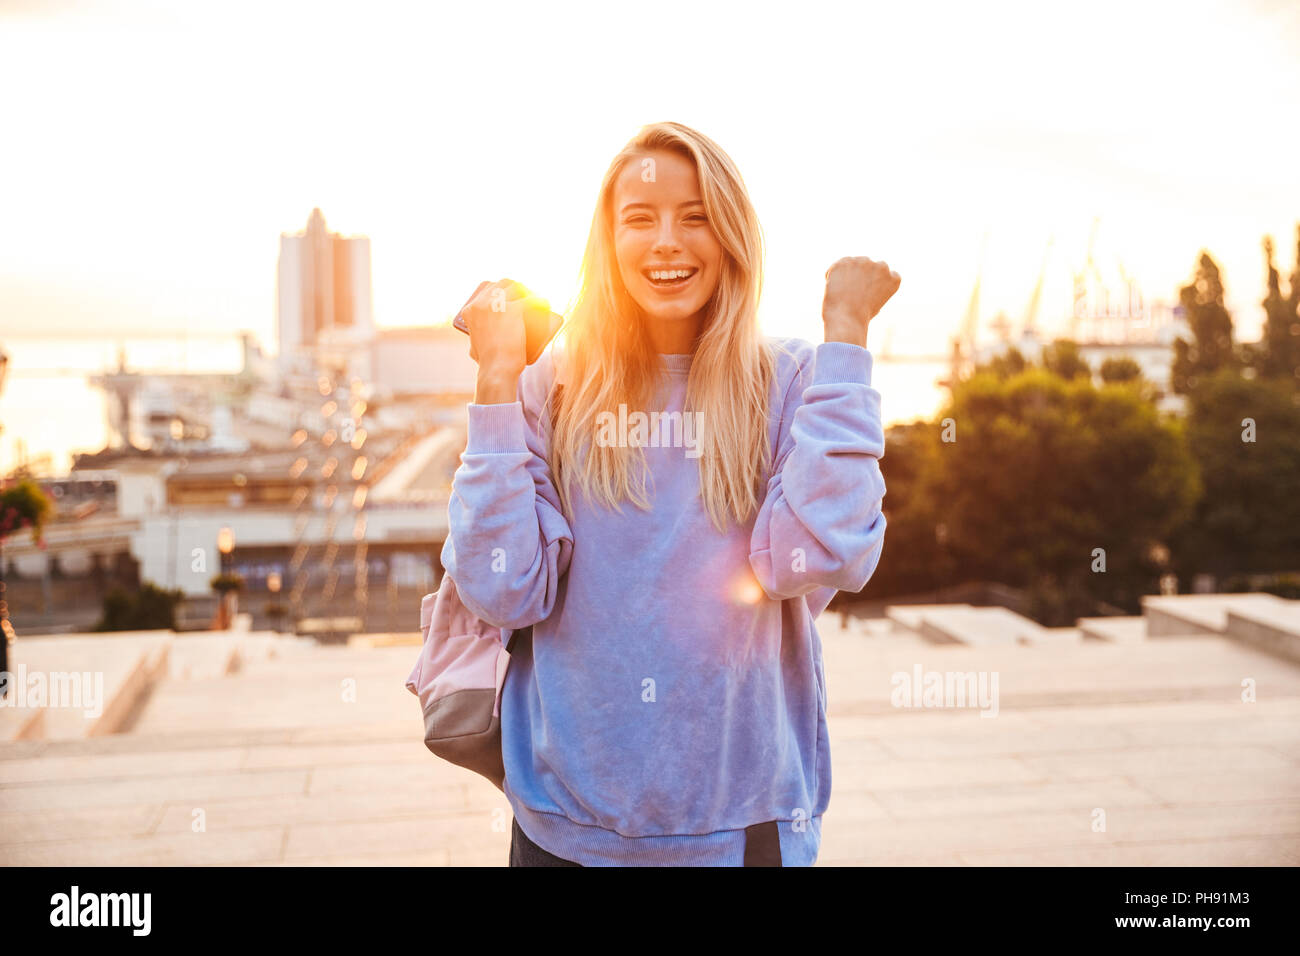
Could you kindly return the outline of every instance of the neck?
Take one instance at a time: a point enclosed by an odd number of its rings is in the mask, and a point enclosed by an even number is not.
[[[662,354],[693,354],[702,324],[702,312],[688,318],[683,320],[664,320],[646,319],[646,329],[655,351]]]

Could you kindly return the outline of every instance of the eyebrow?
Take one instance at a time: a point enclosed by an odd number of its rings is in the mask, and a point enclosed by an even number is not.
[[[650,204],[635,202],[625,204],[620,212],[626,212],[631,209],[636,208],[643,208],[650,209],[654,208]],[[703,201],[698,199],[684,202],[680,204],[678,208],[683,208],[694,205],[704,205]]]

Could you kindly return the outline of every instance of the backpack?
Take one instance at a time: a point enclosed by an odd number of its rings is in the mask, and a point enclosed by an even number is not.
[[[404,686],[419,698],[424,718],[425,745],[436,756],[483,775],[504,792],[504,769],[501,749],[500,704],[513,638],[523,632],[531,636],[531,627],[517,631],[495,627],[475,616],[460,600],[452,577],[444,572],[438,591],[422,598],[420,621],[424,639],[420,654]]]
[[[463,605],[451,576],[444,572],[437,592],[423,596],[420,613],[420,625],[423,636],[421,651],[404,686],[419,698],[424,718],[425,745],[434,755],[482,775],[504,792],[504,767],[501,749],[500,704],[512,646],[519,635],[532,638],[532,626],[512,631],[486,623]],[[552,403],[552,429],[556,405]],[[562,386],[556,385],[557,400]]]

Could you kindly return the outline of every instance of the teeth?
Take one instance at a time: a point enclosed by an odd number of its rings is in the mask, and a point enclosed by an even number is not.
[[[690,277],[694,270],[674,270],[668,271],[656,270],[649,273],[652,279],[660,281]]]

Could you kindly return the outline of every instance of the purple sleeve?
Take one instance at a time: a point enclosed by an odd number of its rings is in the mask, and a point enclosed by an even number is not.
[[[862,590],[880,560],[886,523],[881,507],[886,488],[878,462],[885,452],[879,392],[870,386],[873,358],[866,348],[833,341],[816,346],[814,361],[803,363],[792,379],[782,412],[777,460],[751,536],[750,564],[766,594],[776,601],[812,593],[823,609],[833,593],[826,588],[855,592]]]
[[[544,405],[541,383],[532,366],[521,377],[518,400],[506,404],[468,405],[467,447],[455,472],[449,504],[449,533],[442,552],[443,566],[456,584],[460,598],[472,613],[496,627],[524,628],[549,616],[555,604],[559,580],[568,568],[574,542],[552,480],[536,415]]]

